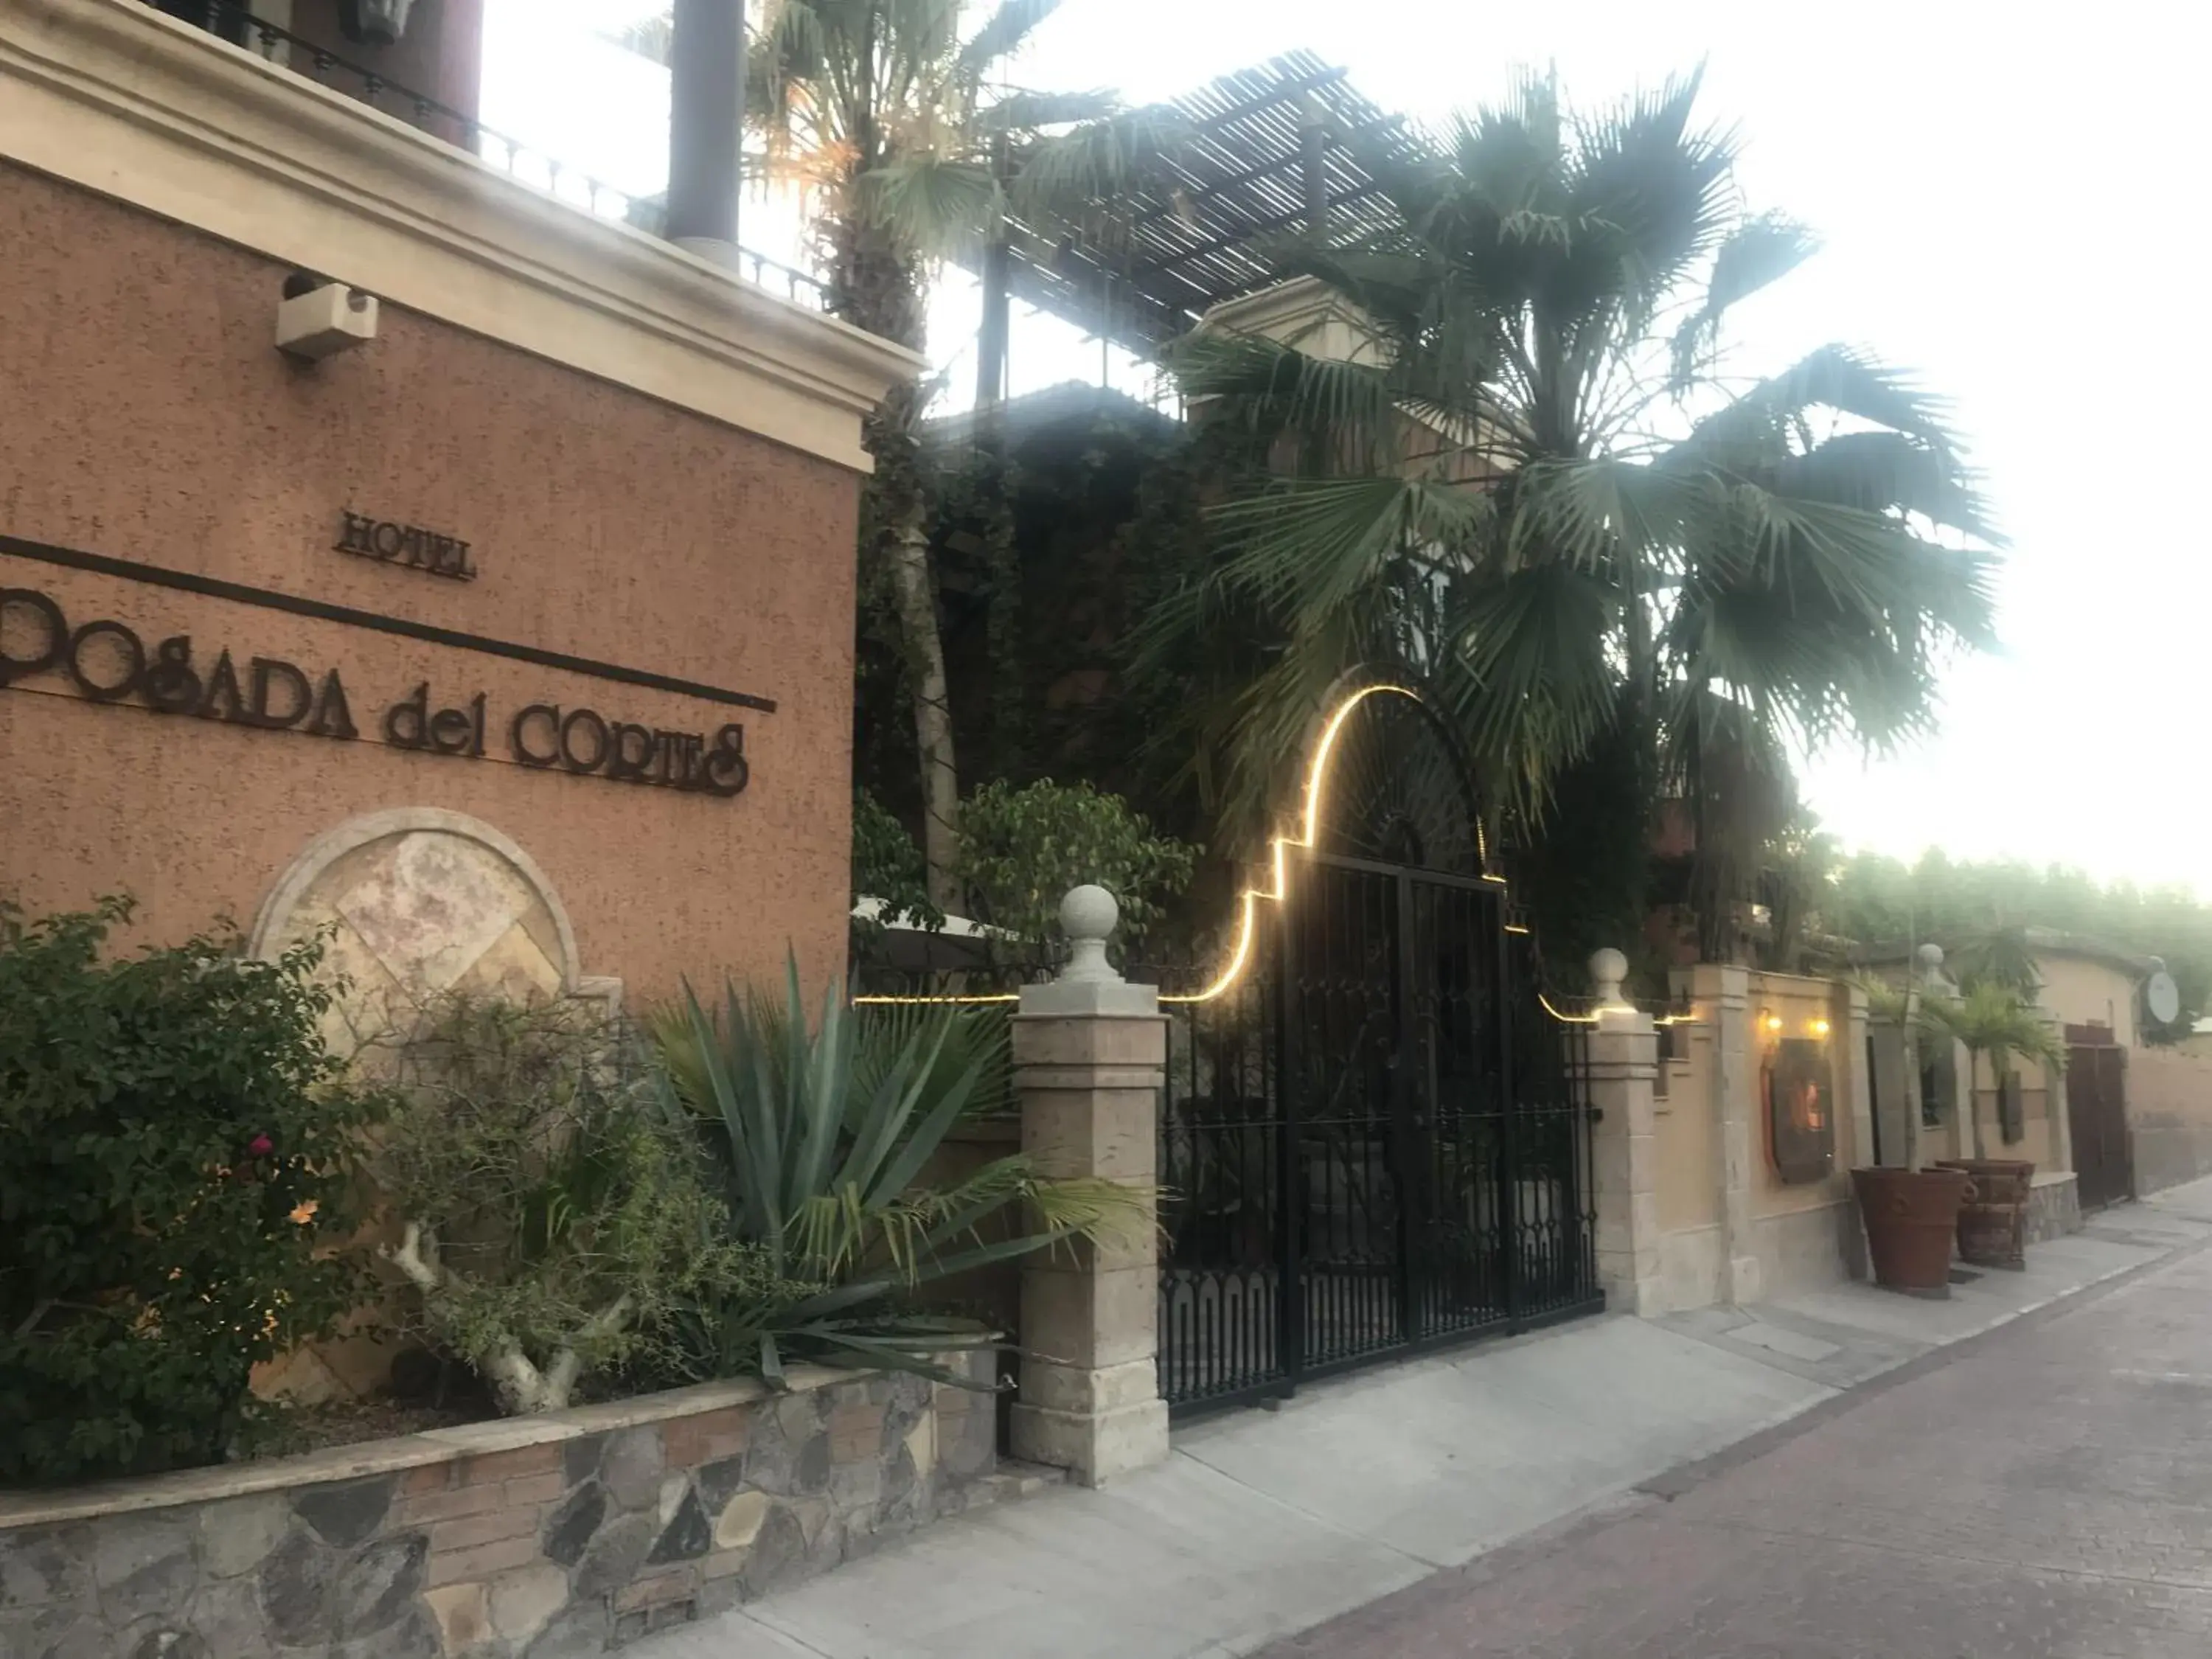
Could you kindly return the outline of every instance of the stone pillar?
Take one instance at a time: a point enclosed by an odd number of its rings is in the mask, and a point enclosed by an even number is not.
[[[1832,1036],[1832,1075],[1844,1095],[1839,1108],[1849,1115],[1850,1136],[1846,1156],[1839,1160],[1836,1171],[1848,1183],[1850,1169],[1875,1164],[1875,1085],[1870,1054],[1870,1009],[1866,992],[1859,986],[1839,981],[1832,983],[1830,1018]],[[1854,1279],[1863,1280],[1870,1276],[1870,1265],[1855,1201],[1843,1226],[1843,1255],[1847,1269]]]
[[[1720,1290],[1723,1300],[1738,1305],[1759,1299],[1762,1276],[1755,1253],[1751,1211],[1751,1186],[1759,1139],[1757,1080],[1750,1041],[1751,1006],[1748,969],[1707,963],[1692,969],[1692,993],[1701,1010],[1711,1009],[1713,1024],[1712,1109],[1717,1133],[1715,1171],[1723,1252]]]
[[[1869,1009],[1865,990],[1844,981],[1832,985],[1830,1019],[1834,1037],[1832,1074],[1844,1092],[1843,1103],[1850,1128],[1850,1139],[1842,1169],[1874,1164],[1874,1087],[1869,1057]]]
[[[2066,1067],[2045,1067],[2046,1112],[2048,1115],[2053,1170],[2071,1174],[2075,1171]],[[2063,1022],[2057,1014],[2047,1015],[2044,1022],[2063,1040],[2064,1035]]]
[[[1599,1113],[1591,1134],[1596,1229],[1595,1243],[1598,1274],[1609,1308],[1647,1316],[1662,1311],[1654,1086],[1658,1063],[1657,1036],[1650,1016],[1626,1003],[1620,992],[1627,963],[1621,952],[1606,948],[1593,955],[1589,965],[1599,1005],[1589,1042],[1589,1103]]]
[[[1089,885],[1067,894],[1060,917],[1073,947],[1069,965],[1053,983],[1025,988],[1012,1027],[1024,1150],[1043,1176],[1109,1178],[1143,1194],[1144,1214],[1113,1242],[1079,1242],[1029,1258],[1022,1276],[1020,1393],[1012,1414],[1012,1447],[1017,1457],[1069,1469],[1087,1486],[1165,1460],[1168,1451],[1167,1410],[1157,1382],[1158,1248],[1154,1218],[1159,1097],[1165,1080],[1166,1027],[1153,987],[1127,984],[1106,961],[1104,946],[1119,916],[1112,896]]]

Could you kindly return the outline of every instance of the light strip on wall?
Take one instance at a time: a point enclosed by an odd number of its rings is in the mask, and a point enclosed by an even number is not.
[[[1419,702],[1419,693],[1402,686],[1380,684],[1355,690],[1330,715],[1310,757],[1304,785],[1302,821],[1297,834],[1274,836],[1270,844],[1271,883],[1267,888],[1248,887],[1240,896],[1237,939],[1227,963],[1212,983],[1196,994],[1160,996],[1161,1004],[1198,1004],[1218,999],[1235,985],[1252,960],[1257,935],[1257,907],[1261,901],[1279,904],[1287,891],[1287,854],[1292,849],[1310,849],[1316,836],[1324,783],[1331,755],[1346,722],[1358,706],[1371,696],[1396,694]]]

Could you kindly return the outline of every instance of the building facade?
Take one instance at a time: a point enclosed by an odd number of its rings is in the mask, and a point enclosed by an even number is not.
[[[139,0],[10,0],[0,11],[0,894],[34,915],[130,893],[145,939],[171,939],[231,916],[264,952],[319,928],[365,994],[526,987],[651,1000],[691,978],[776,975],[788,949],[813,982],[842,971],[848,886],[854,567],[862,416],[914,358],[732,273],[516,179],[465,149]],[[315,359],[331,335],[276,345],[286,298],[338,307],[344,349]],[[435,24],[461,0],[423,0],[416,21]]]

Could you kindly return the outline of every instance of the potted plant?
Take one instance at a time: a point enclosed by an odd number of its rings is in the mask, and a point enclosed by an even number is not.
[[[1920,990],[1916,985],[1899,989],[1875,981],[1862,981],[1874,1019],[1896,1027],[1905,1048],[1906,1157],[1904,1166],[1863,1166],[1852,1170],[1853,1186],[1867,1236],[1871,1267],[1875,1282],[1884,1287],[1927,1297],[1948,1297],[1953,1242],[1961,1208],[1973,1192],[1971,1176],[1963,1170],[1920,1167],[1920,1113],[1917,1095]]]
[[[1990,979],[1971,984],[1962,997],[1931,999],[1922,1010],[1922,1023],[1931,1036],[1964,1046],[1969,1053],[1968,1097],[1974,1158],[1941,1161],[1940,1167],[1963,1170],[1975,1185],[1975,1198],[1962,1209],[1958,1223],[1960,1255],[1975,1265],[2023,1269],[2026,1219],[2035,1164],[2030,1160],[1988,1158],[1975,1093],[1983,1054],[1990,1057],[1993,1086],[2002,1093],[2012,1054],[2021,1054],[2053,1072],[2063,1071],[2066,1059],[2064,1047],[2038,1011],[2015,987]]]

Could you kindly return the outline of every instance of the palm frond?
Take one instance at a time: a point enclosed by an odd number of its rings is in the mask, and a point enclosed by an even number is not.
[[[945,257],[972,244],[1000,216],[1003,200],[1001,188],[988,164],[927,152],[905,154],[862,175],[856,182],[856,209],[864,221],[888,231],[901,246],[928,257]]]
[[[1036,29],[1058,10],[1063,0],[1002,0],[999,7],[958,49],[956,60],[957,71],[970,81],[985,77],[1005,59],[1018,52]]]
[[[997,99],[979,111],[975,120],[979,131],[1022,135],[1056,126],[1107,120],[1121,111],[1118,95],[1106,89],[1087,91],[1045,92],[1016,91]]]
[[[1084,94],[1106,106],[1090,115],[1073,113],[1074,99],[1066,100],[1059,112],[1052,107],[1056,100],[1040,99],[1030,112],[1034,118],[1001,129],[1032,135],[1022,147],[1010,193],[1019,214],[1041,224],[1065,226],[1096,240],[1108,230],[1094,204],[1116,203],[1151,175],[1158,161],[1186,142],[1190,129],[1186,119],[1172,109],[1115,110],[1106,94]],[[1040,135],[1039,127],[1075,122],[1069,131]],[[987,128],[999,119],[999,106],[986,117]]]
[[[1673,341],[1673,384],[1686,390],[1696,378],[1700,356],[1712,346],[1729,309],[1790,274],[1819,252],[1820,241],[1806,227],[1784,216],[1769,213],[1744,220],[1729,232],[1716,252],[1701,302],[1679,326]]]
[[[1492,514],[1488,495],[1455,484],[1417,477],[1357,476],[1346,477],[1285,479],[1264,494],[1224,503],[1213,516],[1231,554],[1219,579],[1294,617],[1301,629],[1335,610],[1380,579],[1388,566],[1424,549],[1456,546],[1474,536]]]
[[[1916,390],[1905,378],[1851,348],[1832,343],[1813,351],[1791,367],[1743,392],[1724,409],[1700,421],[1674,452],[1686,459],[1726,459],[1770,434],[1816,410],[1826,410],[1915,437],[1947,453],[1959,447],[1945,422],[1943,405]]]

